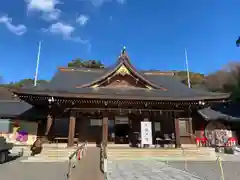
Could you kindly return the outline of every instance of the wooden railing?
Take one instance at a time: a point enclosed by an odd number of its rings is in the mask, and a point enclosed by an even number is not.
[[[86,142],[76,149],[69,157],[68,170],[67,177],[69,178],[72,172],[72,169],[75,168],[76,164],[77,161],[81,160],[82,157],[86,155],[87,149],[87,144],[88,146],[87,140]]]

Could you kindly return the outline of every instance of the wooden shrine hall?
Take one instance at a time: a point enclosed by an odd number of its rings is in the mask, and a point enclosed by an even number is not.
[[[182,144],[194,143],[192,135],[197,133],[201,128],[201,122],[204,121],[198,114],[198,110],[212,105],[213,104],[227,102],[229,94],[215,93],[189,88],[176,78],[172,72],[150,71],[139,71],[132,65],[125,49],[124,49],[118,59],[114,67],[110,68],[93,69],[83,68],[59,68],[57,72],[49,83],[45,85],[28,88],[14,89],[10,90],[21,99],[31,105],[33,109],[41,110],[46,116],[39,121],[39,136],[44,136],[49,139],[59,136],[65,136],[68,140],[68,146],[73,146],[75,137],[82,141],[94,142],[123,143],[128,144],[135,132],[140,132],[140,121],[152,121],[152,132],[153,144],[158,137],[162,137],[166,134],[174,134],[176,147],[180,147]],[[55,124],[62,124],[61,128]]]

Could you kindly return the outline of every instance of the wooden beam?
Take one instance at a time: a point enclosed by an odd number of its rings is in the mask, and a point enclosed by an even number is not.
[[[175,146],[176,148],[180,148],[181,147],[180,138],[180,133],[179,122],[179,118],[174,117],[176,118],[174,119],[175,131],[175,138],[176,142],[175,140]]]
[[[119,111],[121,109],[123,111],[128,111],[126,112],[133,111],[140,112],[138,111],[147,112],[156,112],[167,111],[171,112],[173,111],[180,112],[184,112],[184,109],[151,109],[141,108],[143,109],[139,108],[137,109],[135,108],[107,108],[107,111]],[[106,108],[80,108],[74,107],[76,108],[72,108],[72,110],[79,111],[77,110],[82,111],[92,111],[90,112],[94,111],[98,112],[99,111],[106,111]]]
[[[192,123],[192,119],[190,116],[189,119],[188,124],[190,137],[191,143],[194,143],[193,128]]]
[[[45,132],[45,137],[48,139],[49,134],[53,124],[53,119],[51,115],[49,114],[47,117],[47,122]]]
[[[69,126],[68,141],[68,147],[70,147],[74,146],[74,142],[75,130],[76,118],[74,116],[70,116],[69,122]]]
[[[102,139],[103,143],[107,145],[108,141],[108,116],[106,114],[103,116],[102,123]]]

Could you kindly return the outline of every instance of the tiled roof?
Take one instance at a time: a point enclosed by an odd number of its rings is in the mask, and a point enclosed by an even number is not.
[[[232,103],[228,104],[225,104],[227,105],[221,104],[217,105],[210,107],[212,108],[207,108],[199,110],[198,111],[199,113],[204,119],[209,120],[220,120],[218,119],[229,121],[240,121],[240,114],[239,110],[240,108],[240,104],[236,103]]]
[[[0,90],[0,117],[15,117],[22,114],[26,111],[33,107],[29,104],[25,102],[23,102],[18,99],[12,95],[12,92],[11,92],[6,88],[1,87]]]
[[[0,87],[0,101],[5,101],[6,99],[6,101],[10,100],[10,101],[14,100],[14,98],[13,93],[6,88],[4,87]]]
[[[164,73],[162,74],[158,71],[137,71],[130,63],[129,59],[127,55],[122,55],[118,60],[116,65],[112,68],[108,69],[99,69],[77,68],[60,68],[49,83],[44,86],[41,86],[33,88],[29,88],[25,90],[18,91],[18,93],[27,93],[51,96],[62,96],[68,92],[70,97],[72,94],[78,94],[78,96],[89,94],[94,95],[100,95],[104,97],[108,95],[110,96],[114,96],[114,98],[129,98],[136,99],[140,98],[151,99],[161,99],[165,100],[169,99],[184,100],[194,100],[215,99],[228,98],[229,94],[215,93],[208,92],[206,91],[193,89],[189,88],[185,85],[178,79],[170,73]],[[103,87],[96,88],[92,88],[88,85],[102,80],[112,74],[117,67],[123,64],[128,67],[137,77],[153,87],[152,89],[128,88],[101,88]],[[82,88],[75,88],[80,87]]]
[[[29,104],[25,102],[15,101],[16,102],[12,101],[1,101],[0,104],[0,117],[15,117],[19,116],[25,112],[32,108],[33,107]]]

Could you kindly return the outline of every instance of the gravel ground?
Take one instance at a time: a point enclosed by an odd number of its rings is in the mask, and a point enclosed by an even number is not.
[[[186,167],[188,172],[195,175],[203,178],[207,180],[221,180],[221,172],[220,168],[216,162],[214,161],[203,162],[205,161],[201,162],[187,162],[187,166]],[[239,180],[240,178],[240,162],[237,162],[225,161],[223,162],[222,163],[225,180]],[[171,161],[167,163],[169,164],[169,165],[178,169],[185,170],[185,162],[175,162]]]
[[[67,180],[67,176],[66,178],[68,164],[66,162],[62,163],[57,163],[53,162],[49,163],[23,163],[19,161],[25,157],[23,157],[3,164],[0,164],[0,180]]]

